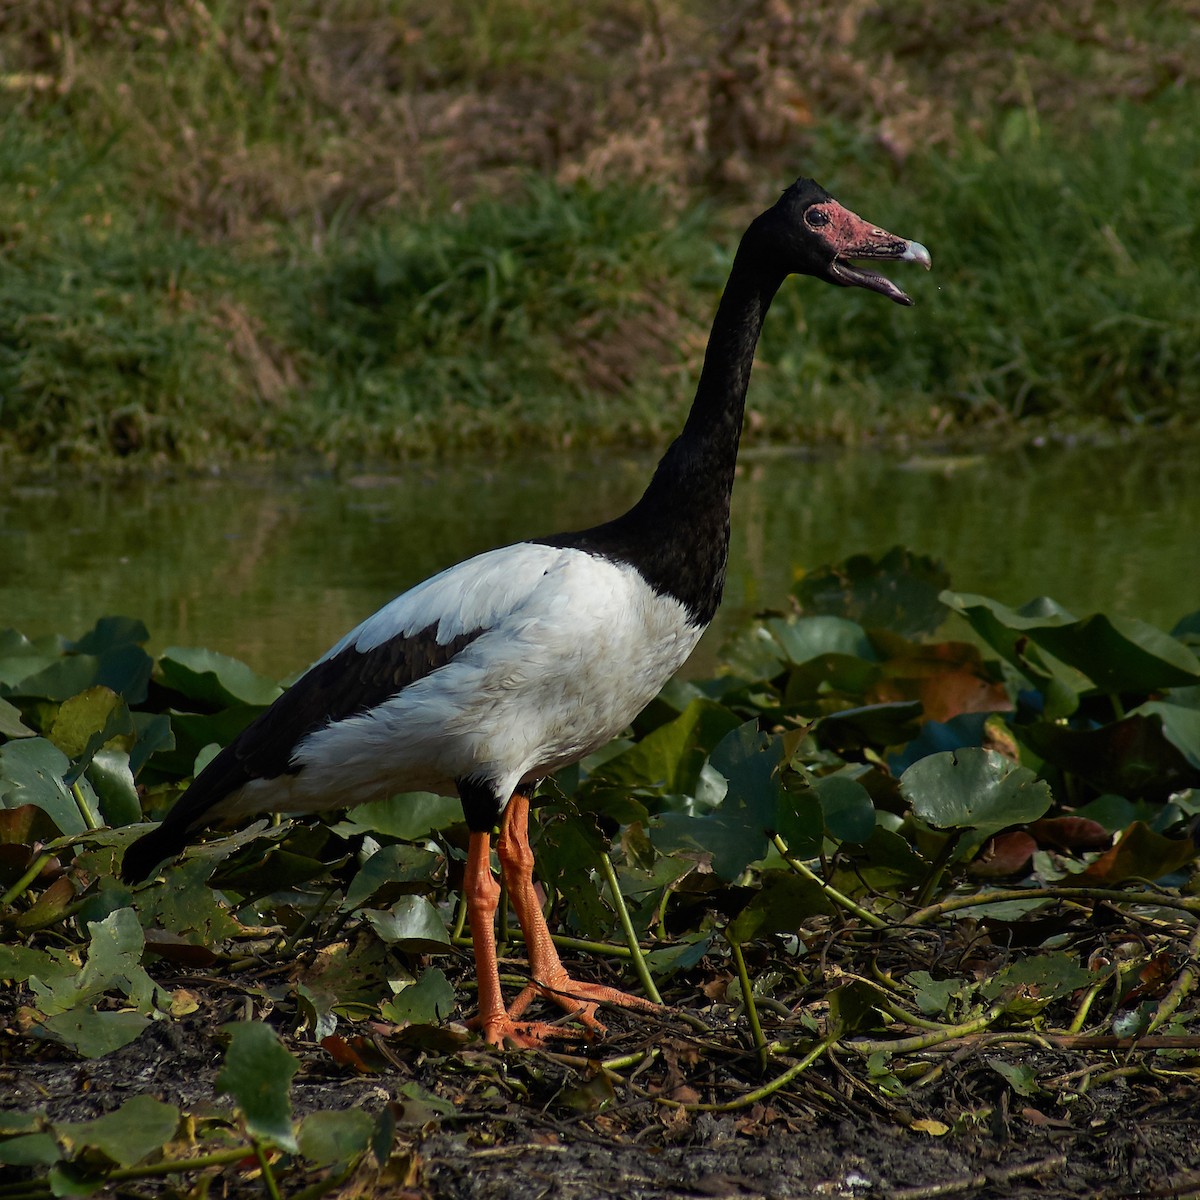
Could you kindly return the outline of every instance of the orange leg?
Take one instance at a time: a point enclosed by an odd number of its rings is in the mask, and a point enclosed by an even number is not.
[[[503,815],[497,849],[510,900],[524,935],[533,982],[523,990],[508,1011],[509,1020],[518,1019],[535,997],[544,996],[577,1017],[587,1029],[603,1032],[605,1027],[595,1018],[597,1004],[602,1003],[653,1010],[659,1007],[644,998],[630,995],[613,988],[572,979],[562,964],[553,942],[533,882],[534,859],[528,836],[529,799],[518,791],[512,797]]]
[[[558,1027],[544,1023],[518,1022],[521,1008],[511,1015],[505,1008],[500,984],[494,922],[501,890],[490,869],[490,838],[488,833],[474,833],[470,835],[464,886],[464,892],[475,957],[478,986],[478,1013],[468,1024],[479,1030],[487,1042],[499,1046],[510,1044],[525,1047],[541,1046],[554,1037],[563,1038],[563,1032]]]

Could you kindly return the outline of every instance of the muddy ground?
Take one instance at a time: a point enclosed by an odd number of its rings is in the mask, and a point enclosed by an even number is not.
[[[892,1099],[871,1084],[861,1062],[826,1057],[769,1099],[726,1114],[684,1111],[609,1085],[588,1070],[577,1043],[566,1054],[498,1053],[451,1031],[440,1049],[427,1037],[423,1048],[375,1036],[364,1026],[358,1039],[345,1034],[372,1073],[355,1072],[312,1043],[288,1043],[303,1063],[291,1086],[295,1113],[358,1106],[375,1114],[391,1102],[398,1121],[394,1158],[382,1177],[374,1165],[331,1194],[475,1200],[726,1198],[836,1196],[918,1198],[941,1196],[1147,1198],[1200,1196],[1200,1108],[1196,1084],[1187,1075],[1147,1069],[1146,1051],[1110,1051],[1089,1058],[1050,1049],[1003,1050],[1004,1062],[1028,1067],[1040,1081],[1091,1072],[1102,1080],[1087,1090],[1021,1096],[995,1067],[996,1051],[967,1042],[946,1052],[935,1082]],[[0,1108],[44,1111],[55,1120],[83,1120],[114,1109],[134,1095],[146,1092],[196,1115],[229,1110],[212,1086],[226,1052],[216,1013],[208,1006],[182,1021],[155,1023],[127,1047],[94,1061],[79,1061],[59,1047],[12,1037],[14,1009],[3,1014],[7,1032],[0,1062]],[[655,1045],[667,1072],[644,1089],[693,1101],[718,1095],[705,1081],[755,1074],[734,1027],[707,1043],[667,1013],[648,1019],[614,1015],[606,1044],[591,1051],[608,1059]],[[264,1196],[254,1171],[226,1168],[212,1181],[211,1196]],[[438,1115],[419,1099],[395,1100],[413,1083],[456,1106],[454,1115]],[[295,1195],[321,1175],[281,1172],[282,1194]],[[171,1185],[142,1180],[119,1196],[178,1194]]]

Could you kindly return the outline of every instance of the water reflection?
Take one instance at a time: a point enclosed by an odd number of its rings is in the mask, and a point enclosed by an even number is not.
[[[641,492],[654,459],[608,456],[430,467],[426,464],[353,479],[245,476],[179,482],[10,488],[0,493],[0,627],[77,635],[106,613],[141,616],[151,629],[154,650],[173,644],[204,645],[240,657],[268,675],[286,677],[296,672],[391,595],[464,556],[510,540],[584,525],[618,512]],[[960,459],[909,459],[870,454],[813,460],[789,451],[744,454],[735,500],[733,548],[725,606],[695,665],[710,666],[722,632],[758,607],[781,605],[797,573],[856,552],[879,553],[897,542],[944,559],[959,590],[979,591],[1015,605],[1044,592],[1079,613],[1100,610],[1140,617],[1168,628],[1183,614],[1200,607],[1200,457],[1196,446],[1155,444],[1111,449],[1046,450]]]

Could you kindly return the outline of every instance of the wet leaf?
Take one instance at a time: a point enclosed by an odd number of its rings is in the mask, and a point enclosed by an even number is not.
[[[305,1117],[298,1130],[297,1138],[300,1154],[318,1165],[345,1164],[365,1152],[370,1146],[375,1123],[371,1116],[360,1109],[347,1109],[338,1111],[314,1112]]]
[[[965,748],[929,756],[909,767],[901,778],[900,788],[918,818],[937,829],[972,829],[989,833],[1038,819],[1050,807],[1051,797],[1048,786],[1030,771],[998,753],[978,748]]]
[[[800,876],[789,870],[767,870],[762,873],[761,886],[749,903],[729,925],[729,936],[737,942],[744,943],[756,938],[778,933],[795,933],[813,916],[831,914],[834,907],[817,881]]]
[[[381,1012],[384,1018],[400,1025],[411,1024],[437,1024],[444,1021],[453,1010],[457,1003],[454,991],[443,972],[436,968],[427,968],[416,982],[404,988],[394,996],[392,1000],[381,1005]]]
[[[1090,864],[1082,874],[1065,878],[1064,884],[1092,885],[1096,884],[1113,885],[1134,879],[1153,881],[1168,875],[1196,859],[1199,849],[1190,836],[1179,839],[1165,837],[1153,831],[1143,822],[1137,821],[1123,832],[1117,844]]]
[[[835,566],[824,566],[808,575],[792,589],[803,613],[820,613],[848,618],[867,628],[886,628],[908,636],[935,632],[945,618],[946,610],[938,595],[949,585],[949,576],[942,564],[929,557],[917,555],[901,547],[894,547],[876,561],[865,555],[856,555]]]
[[[0,750],[0,806],[13,809],[30,803],[46,811],[60,832],[69,835],[81,834],[87,829],[86,823],[73,796],[63,780],[70,767],[70,760],[49,741],[41,737],[6,743]]]
[[[450,940],[444,923],[437,909],[425,896],[407,895],[400,897],[389,911],[366,910],[363,914],[382,940],[400,950],[411,953],[441,953],[450,950]]]
[[[819,778],[813,781],[813,788],[819,800],[826,830],[830,836],[844,842],[863,843],[869,840],[875,828],[875,809],[869,793],[861,783],[845,774],[836,774]]]
[[[273,1030],[259,1022],[244,1022],[222,1026],[231,1039],[223,1067],[216,1080],[216,1091],[230,1095],[243,1115],[248,1133],[254,1138],[269,1142],[291,1152],[298,1151],[291,1120],[290,1081],[300,1064],[284,1047]]]
[[[342,911],[350,911],[363,905],[377,892],[384,888],[404,890],[401,885],[420,884],[423,891],[427,889],[443,862],[440,855],[417,846],[393,845],[380,849],[363,864],[347,889],[341,906]]]
[[[375,833],[404,840],[417,840],[434,831],[446,828],[463,820],[461,804],[457,797],[446,797],[428,793],[419,792],[399,794],[388,799],[357,806],[350,810],[343,821],[334,826],[333,831],[343,837],[353,836],[358,833]]]
[[[136,1012],[124,1011],[98,1011],[88,1008],[73,1008],[48,1017],[43,1022],[44,1028],[57,1040],[72,1047],[85,1058],[93,1059],[102,1057],[134,1041],[150,1022],[150,1018]]]
[[[1008,831],[990,839],[968,866],[969,875],[976,878],[1000,878],[1017,874],[1026,869],[1037,848],[1037,842],[1029,833],[1022,831]]]
[[[60,1122],[55,1127],[57,1133],[76,1148],[93,1147],[121,1166],[129,1167],[141,1161],[173,1137],[181,1115],[176,1107],[144,1094],[131,1098],[115,1111],[93,1120],[78,1123]]]
[[[195,648],[171,647],[166,650],[158,661],[158,673],[164,685],[199,703],[221,707],[237,706],[266,707],[283,692],[279,684],[262,676],[237,659],[209,650]]]

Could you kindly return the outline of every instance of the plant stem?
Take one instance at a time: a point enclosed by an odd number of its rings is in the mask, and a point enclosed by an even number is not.
[[[34,881],[38,877],[45,866],[54,856],[49,852],[43,852],[35,858],[30,866],[22,876],[0,898],[0,908],[6,908],[18,898]]]
[[[959,828],[948,835],[939,850],[917,894],[916,901],[918,905],[925,905],[940,881],[965,831]]]
[[[272,1170],[267,1152],[259,1139],[255,1138],[252,1142],[254,1152],[260,1166],[265,1187],[270,1200],[281,1200],[280,1192]]]
[[[79,811],[89,831],[94,831],[100,828],[100,823],[88,804],[77,779],[71,786],[71,791]]]
[[[773,843],[783,859],[797,874],[816,883],[822,891],[833,903],[849,912],[873,928],[881,929],[887,927],[887,922],[859,905],[824,881],[799,860],[792,857],[786,844],[779,835],[775,834],[772,839]]]
[[[1168,1020],[1178,1008],[1187,994],[1196,986],[1200,961],[1200,926],[1199,924],[1188,947],[1188,958],[1171,988],[1161,1001],[1147,1027],[1147,1032],[1151,1033]]]
[[[891,1040],[871,1040],[867,1039],[845,1042],[846,1047],[864,1055],[869,1055],[878,1051],[893,1053],[906,1053],[927,1049],[953,1039],[970,1035],[987,1029],[1004,1011],[1004,1005],[995,1005],[975,1020],[955,1026],[943,1026],[938,1030],[920,1036]]]
[[[725,935],[731,951],[737,971],[743,1000],[746,1010],[761,1070],[765,1074],[768,1061],[768,1052],[753,995],[752,988],[740,943],[731,936],[727,929]]]
[[[622,926],[635,970],[649,999],[659,1005],[663,1003],[644,958],[610,858],[603,851],[600,855],[601,866]]]
[[[954,897],[912,912],[898,923],[901,928],[923,925],[947,913],[962,909],[1015,900],[1059,899],[1066,900],[1099,899],[1122,903],[1132,902],[1179,909],[1193,913],[1200,913],[1200,898],[1179,897],[1166,894],[1091,887],[1082,887],[1066,885],[1034,888],[1009,888]]]

